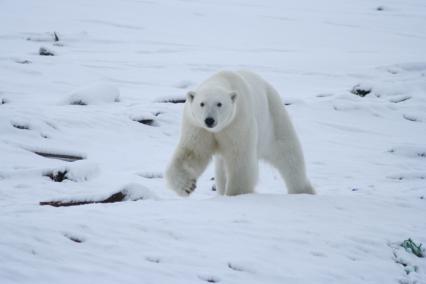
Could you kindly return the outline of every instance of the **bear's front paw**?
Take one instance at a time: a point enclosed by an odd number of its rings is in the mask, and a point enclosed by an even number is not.
[[[190,195],[196,188],[196,178],[191,174],[187,171],[179,167],[175,166],[171,166],[166,170],[165,177],[168,186],[175,191],[178,195],[186,197]]]
[[[174,190],[178,195],[183,196],[187,196],[189,195],[195,190],[196,186],[196,180],[185,173],[181,173],[177,174],[177,173],[172,171],[168,171],[167,173],[166,171],[166,180],[170,188]]]
[[[189,179],[185,181],[181,181],[177,187],[175,189],[178,195],[183,196],[189,196],[196,188],[196,180],[194,179]]]

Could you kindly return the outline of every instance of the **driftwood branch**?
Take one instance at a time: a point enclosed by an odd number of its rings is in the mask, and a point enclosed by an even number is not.
[[[82,200],[60,201],[45,201],[38,203],[42,206],[46,206],[47,205],[55,207],[60,207],[77,206],[89,204],[100,203],[111,203],[120,202],[125,200],[127,196],[125,192],[120,191],[114,194],[113,194],[107,198],[102,200]]]

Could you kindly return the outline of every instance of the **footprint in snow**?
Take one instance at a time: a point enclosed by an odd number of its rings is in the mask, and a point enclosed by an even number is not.
[[[390,179],[402,181],[405,180],[409,181],[414,180],[422,180],[426,179],[426,173],[422,172],[409,172],[405,173],[402,173],[398,174],[388,175],[389,180]]]
[[[409,121],[416,122],[421,122],[421,119],[418,117],[414,115],[407,114],[403,114],[403,118]]]
[[[255,273],[254,265],[245,261],[230,261],[227,263],[227,267],[232,270],[237,272],[254,273]]]
[[[318,251],[311,251],[310,254],[317,257],[326,257],[326,254],[323,253]]]
[[[161,259],[157,257],[146,257],[145,260],[149,262],[156,263],[160,263],[161,261]]]
[[[81,243],[85,242],[85,238],[79,237],[73,234],[65,233],[64,236],[65,237],[70,240],[76,243]]]
[[[321,98],[330,97],[335,95],[331,93],[320,93],[322,94],[317,94],[316,97]]]
[[[404,146],[395,147],[388,150],[388,153],[409,158],[425,158],[426,156],[426,147],[422,146],[421,146],[402,145]]]
[[[11,122],[12,126],[15,128],[22,130],[29,130],[31,129],[29,125],[30,124],[23,123]]]
[[[234,263],[229,262],[227,266],[232,270],[240,272],[247,272],[247,270],[241,265]]]
[[[29,60],[23,59],[18,59],[14,60],[16,62],[14,63],[23,64],[29,64],[33,63]]]
[[[33,128],[29,123],[21,122],[11,122],[11,125],[15,128],[21,130],[33,130]],[[48,135],[42,132],[40,132],[40,136],[45,139],[50,138]],[[1,105],[1,101],[0,103]]]
[[[209,283],[216,283],[220,282],[220,279],[218,277],[211,275],[198,275],[199,279],[200,279]]]
[[[390,99],[388,100],[392,103],[399,103],[404,102],[411,99],[411,96],[407,96],[403,95],[405,96],[398,96]]]
[[[159,179],[163,178],[163,174],[159,172],[144,172],[140,173],[137,173],[137,175],[143,177],[143,178],[152,179]]]

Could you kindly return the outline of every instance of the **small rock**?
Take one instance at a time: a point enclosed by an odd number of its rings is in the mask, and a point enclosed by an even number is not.
[[[11,125],[15,128],[22,130],[29,130],[30,128],[30,126],[26,124],[11,123],[13,124]]]
[[[45,176],[49,177],[52,181],[57,182],[61,182],[67,179],[68,179],[67,174],[68,173],[65,169],[65,171],[53,171],[45,174]]]
[[[149,126],[153,126],[155,121],[152,119],[141,119],[139,120],[135,120],[138,122],[142,124],[148,125]]]
[[[371,93],[372,89],[368,87],[362,86],[359,84],[358,84],[354,86],[351,91],[352,94],[362,97],[364,97],[369,94]]]
[[[44,47],[40,47],[39,51],[39,55],[46,56],[54,56],[55,54],[54,52]]]
[[[165,98],[158,101],[158,102],[163,103],[170,103],[177,104],[184,103],[186,102],[186,98],[184,97],[171,97],[169,98]]]

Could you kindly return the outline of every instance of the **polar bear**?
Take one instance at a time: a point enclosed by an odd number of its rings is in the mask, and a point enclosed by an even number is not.
[[[314,190],[307,178],[302,150],[294,129],[280,96],[272,86],[259,76],[249,71],[221,71],[203,82],[196,90],[188,92],[183,113],[180,141],[165,174],[167,184],[181,196],[188,196],[195,190],[197,179],[203,172],[214,155],[215,161],[215,181],[217,191],[223,195],[239,195],[253,192],[257,181],[259,160],[264,160],[278,169],[286,184],[289,193],[300,193],[315,194]]]

